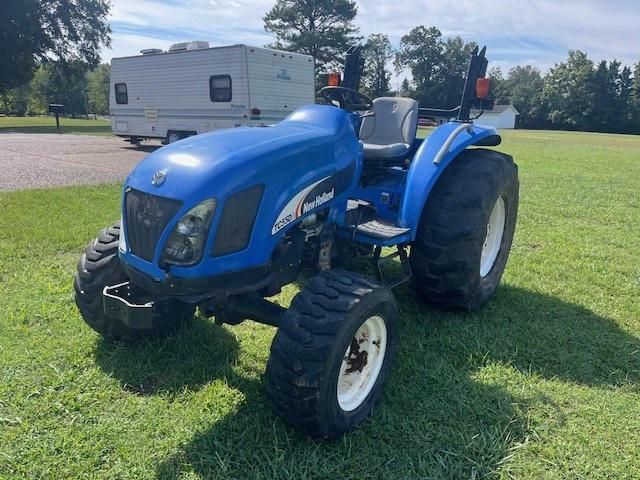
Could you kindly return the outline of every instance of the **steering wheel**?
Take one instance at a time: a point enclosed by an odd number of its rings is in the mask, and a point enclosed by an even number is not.
[[[336,86],[326,86],[320,90],[321,97],[330,103],[338,102],[340,107],[348,112],[368,111],[373,110],[373,101],[367,96],[355,90],[346,87]]]

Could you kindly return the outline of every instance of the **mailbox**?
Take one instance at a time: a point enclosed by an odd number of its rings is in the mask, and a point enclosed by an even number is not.
[[[51,113],[55,115],[56,123],[56,127],[59,132],[60,130],[60,125],[59,116],[63,114],[64,105],[60,104],[55,104],[51,103],[50,105],[49,103],[49,113]]]
[[[60,115],[62,114],[64,109],[64,105],[60,104],[55,104],[51,103],[50,105],[49,103],[49,113]]]

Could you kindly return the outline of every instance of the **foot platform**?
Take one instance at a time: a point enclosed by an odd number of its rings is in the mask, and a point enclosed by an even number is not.
[[[384,240],[390,240],[404,235],[411,230],[407,228],[398,227],[380,220],[374,219],[357,226],[357,232],[367,236]]]

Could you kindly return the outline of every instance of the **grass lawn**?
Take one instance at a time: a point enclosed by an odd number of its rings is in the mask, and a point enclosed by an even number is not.
[[[236,327],[219,327],[202,317],[173,337],[127,347],[105,343],[82,322],[72,300],[72,274],[81,251],[99,229],[119,216],[117,185],[4,193],[0,195],[0,478],[158,478],[317,479],[640,478],[640,190],[640,137],[535,131],[506,132],[502,150],[512,153],[520,166],[521,204],[515,243],[503,282],[494,300],[477,314],[442,313],[417,302],[408,287],[396,291],[401,309],[400,352],[382,402],[373,419],[334,444],[310,439],[289,429],[270,413],[260,384],[274,330],[248,322]],[[297,291],[292,285],[279,298],[286,304]]]
[[[21,117],[10,117],[0,116],[0,133],[58,133],[56,126],[55,117],[51,116]],[[60,118],[61,133],[97,135],[112,135],[110,120],[89,120],[78,118],[74,119],[70,118]]]

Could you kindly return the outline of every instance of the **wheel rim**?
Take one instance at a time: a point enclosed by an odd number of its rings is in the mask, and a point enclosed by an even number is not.
[[[504,199],[501,195],[497,200],[492,210],[487,227],[486,235],[482,250],[481,258],[480,273],[481,277],[486,277],[492,269],[499,253],[505,227],[506,213],[506,207]]]
[[[387,343],[387,330],[385,322],[381,316],[375,315],[367,319],[359,328],[352,339],[344,354],[337,381],[337,394],[339,407],[345,411],[353,411],[363,403],[373,388],[377,380],[384,362]]]
[[[179,140],[180,140],[180,138],[177,134],[173,133],[169,135],[168,142],[170,144],[175,142]]]

